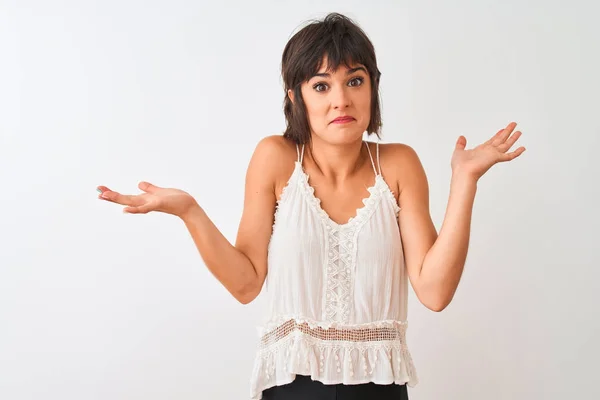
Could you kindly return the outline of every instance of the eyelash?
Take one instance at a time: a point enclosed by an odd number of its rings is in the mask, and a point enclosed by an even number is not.
[[[364,81],[364,78],[360,77],[354,77],[348,82],[351,82],[355,80],[357,80],[359,81],[359,85],[353,87],[356,87],[361,86]],[[317,90],[317,87],[321,86],[319,85],[324,85],[326,86],[327,84],[323,82],[320,82],[313,85],[313,89],[318,92],[322,92],[324,90]]]

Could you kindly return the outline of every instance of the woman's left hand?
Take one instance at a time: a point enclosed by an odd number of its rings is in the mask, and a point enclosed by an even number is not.
[[[454,152],[451,161],[451,165],[453,173],[465,174],[473,179],[477,180],[495,164],[499,162],[511,161],[519,156],[525,151],[525,147],[520,147],[514,151],[508,152],[522,134],[519,130],[512,133],[517,124],[512,121],[507,127],[499,131],[487,141],[472,149],[465,150],[466,144],[466,139],[463,135],[458,138]]]

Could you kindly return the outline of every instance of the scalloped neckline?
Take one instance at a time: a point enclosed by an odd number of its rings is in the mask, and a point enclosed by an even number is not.
[[[352,225],[361,219],[360,217],[369,211],[369,207],[373,202],[375,190],[382,179],[381,174],[375,174],[375,179],[373,184],[366,189],[370,195],[362,199],[363,206],[356,209],[355,215],[350,217],[345,223],[339,223],[333,220],[327,212],[322,208],[321,201],[314,193],[314,187],[311,186],[309,182],[309,175],[305,172],[301,163],[297,159],[295,162],[295,167],[302,176],[304,185],[308,196],[310,197],[311,203],[313,205],[324,221],[336,228],[344,228]]]

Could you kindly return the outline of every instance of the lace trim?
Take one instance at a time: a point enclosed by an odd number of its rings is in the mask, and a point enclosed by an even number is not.
[[[405,346],[405,336],[407,324],[394,322],[389,323],[371,324],[364,325],[359,327],[353,326],[349,328],[345,326],[332,327],[332,326],[323,327],[318,324],[311,324],[306,321],[300,321],[292,319],[283,323],[272,330],[262,335],[260,342],[260,348],[266,348],[285,338],[294,332],[299,332],[322,341],[343,341],[356,343],[361,342],[384,341],[396,341]]]
[[[321,200],[314,195],[315,189],[309,183],[309,176],[304,170],[300,163],[296,160],[296,169],[293,173],[299,172],[300,177],[299,184],[313,207],[320,216],[324,222],[336,227],[346,227],[363,222],[368,216],[372,210],[374,204],[383,196],[387,197],[392,203],[396,216],[401,209],[398,205],[393,192],[381,174],[376,174],[374,184],[367,188],[369,196],[362,199],[363,206],[357,209],[354,217],[350,217],[346,223],[340,224],[332,220],[325,210],[321,207]]]
[[[293,320],[298,325],[305,325],[312,329],[319,329],[326,330],[333,329],[354,330],[376,329],[397,326],[403,326],[407,327],[408,323],[407,321],[392,320],[381,320],[359,324],[348,325],[337,321],[317,321],[312,319],[289,315],[281,315],[276,318],[271,320],[257,330],[259,337],[266,335],[275,330],[280,326]]]
[[[353,281],[354,276],[351,269],[354,264],[355,254],[354,249],[355,247],[353,231],[341,229],[330,229],[328,233],[328,247],[326,291],[325,295],[324,310],[327,320],[348,322],[350,311],[350,300],[354,286]]]
[[[314,195],[315,189],[309,183],[309,176],[303,169],[302,165],[298,162],[296,162],[296,168],[298,168],[300,173],[299,185],[307,196],[307,198],[315,210],[321,217],[324,222],[335,227],[348,227],[356,224],[363,220],[368,212],[370,207],[377,202],[379,193],[380,191],[378,186],[381,184],[381,180],[385,185],[385,182],[380,175],[376,175],[375,181],[373,185],[367,188],[369,195],[368,197],[362,199],[363,206],[357,209],[354,217],[350,217],[346,223],[340,224],[332,220],[325,210],[322,208],[320,199]]]
[[[397,217],[399,212],[402,209],[398,205],[394,191],[392,191],[386,183],[386,188],[387,189],[383,190],[383,195],[387,197],[392,204],[396,217]]]
[[[320,216],[324,222],[337,227],[348,226],[358,220],[362,221],[366,219],[366,216],[360,216],[367,213],[370,204],[376,202],[381,194],[389,199],[393,206],[396,217],[401,209],[398,205],[393,191],[389,187],[381,175],[377,174],[373,185],[367,188],[369,196],[362,199],[363,207],[357,208],[355,217],[350,217],[347,223],[343,224],[339,224],[332,220],[321,206],[321,200],[314,195],[314,188],[308,183],[309,177],[304,171],[302,165],[299,161],[295,161],[295,167],[293,172],[288,181],[282,190],[280,197],[276,202],[273,227],[276,225],[279,209],[284,202],[288,195],[289,188],[297,174],[300,175],[300,186],[308,198],[311,204]]]
[[[281,206],[285,201],[289,195],[289,189],[292,181],[296,173],[296,167],[293,172],[285,186],[283,188],[280,197],[276,202],[273,224],[272,229],[273,230],[275,229],[278,219],[280,211]]]

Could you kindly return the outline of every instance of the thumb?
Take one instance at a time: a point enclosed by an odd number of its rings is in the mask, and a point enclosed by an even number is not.
[[[458,139],[456,143],[455,149],[458,150],[464,150],[466,146],[467,142],[466,138],[465,137],[461,135]]]
[[[138,184],[138,188],[143,191],[149,193],[154,193],[161,188],[152,184],[148,182],[143,181]]]

